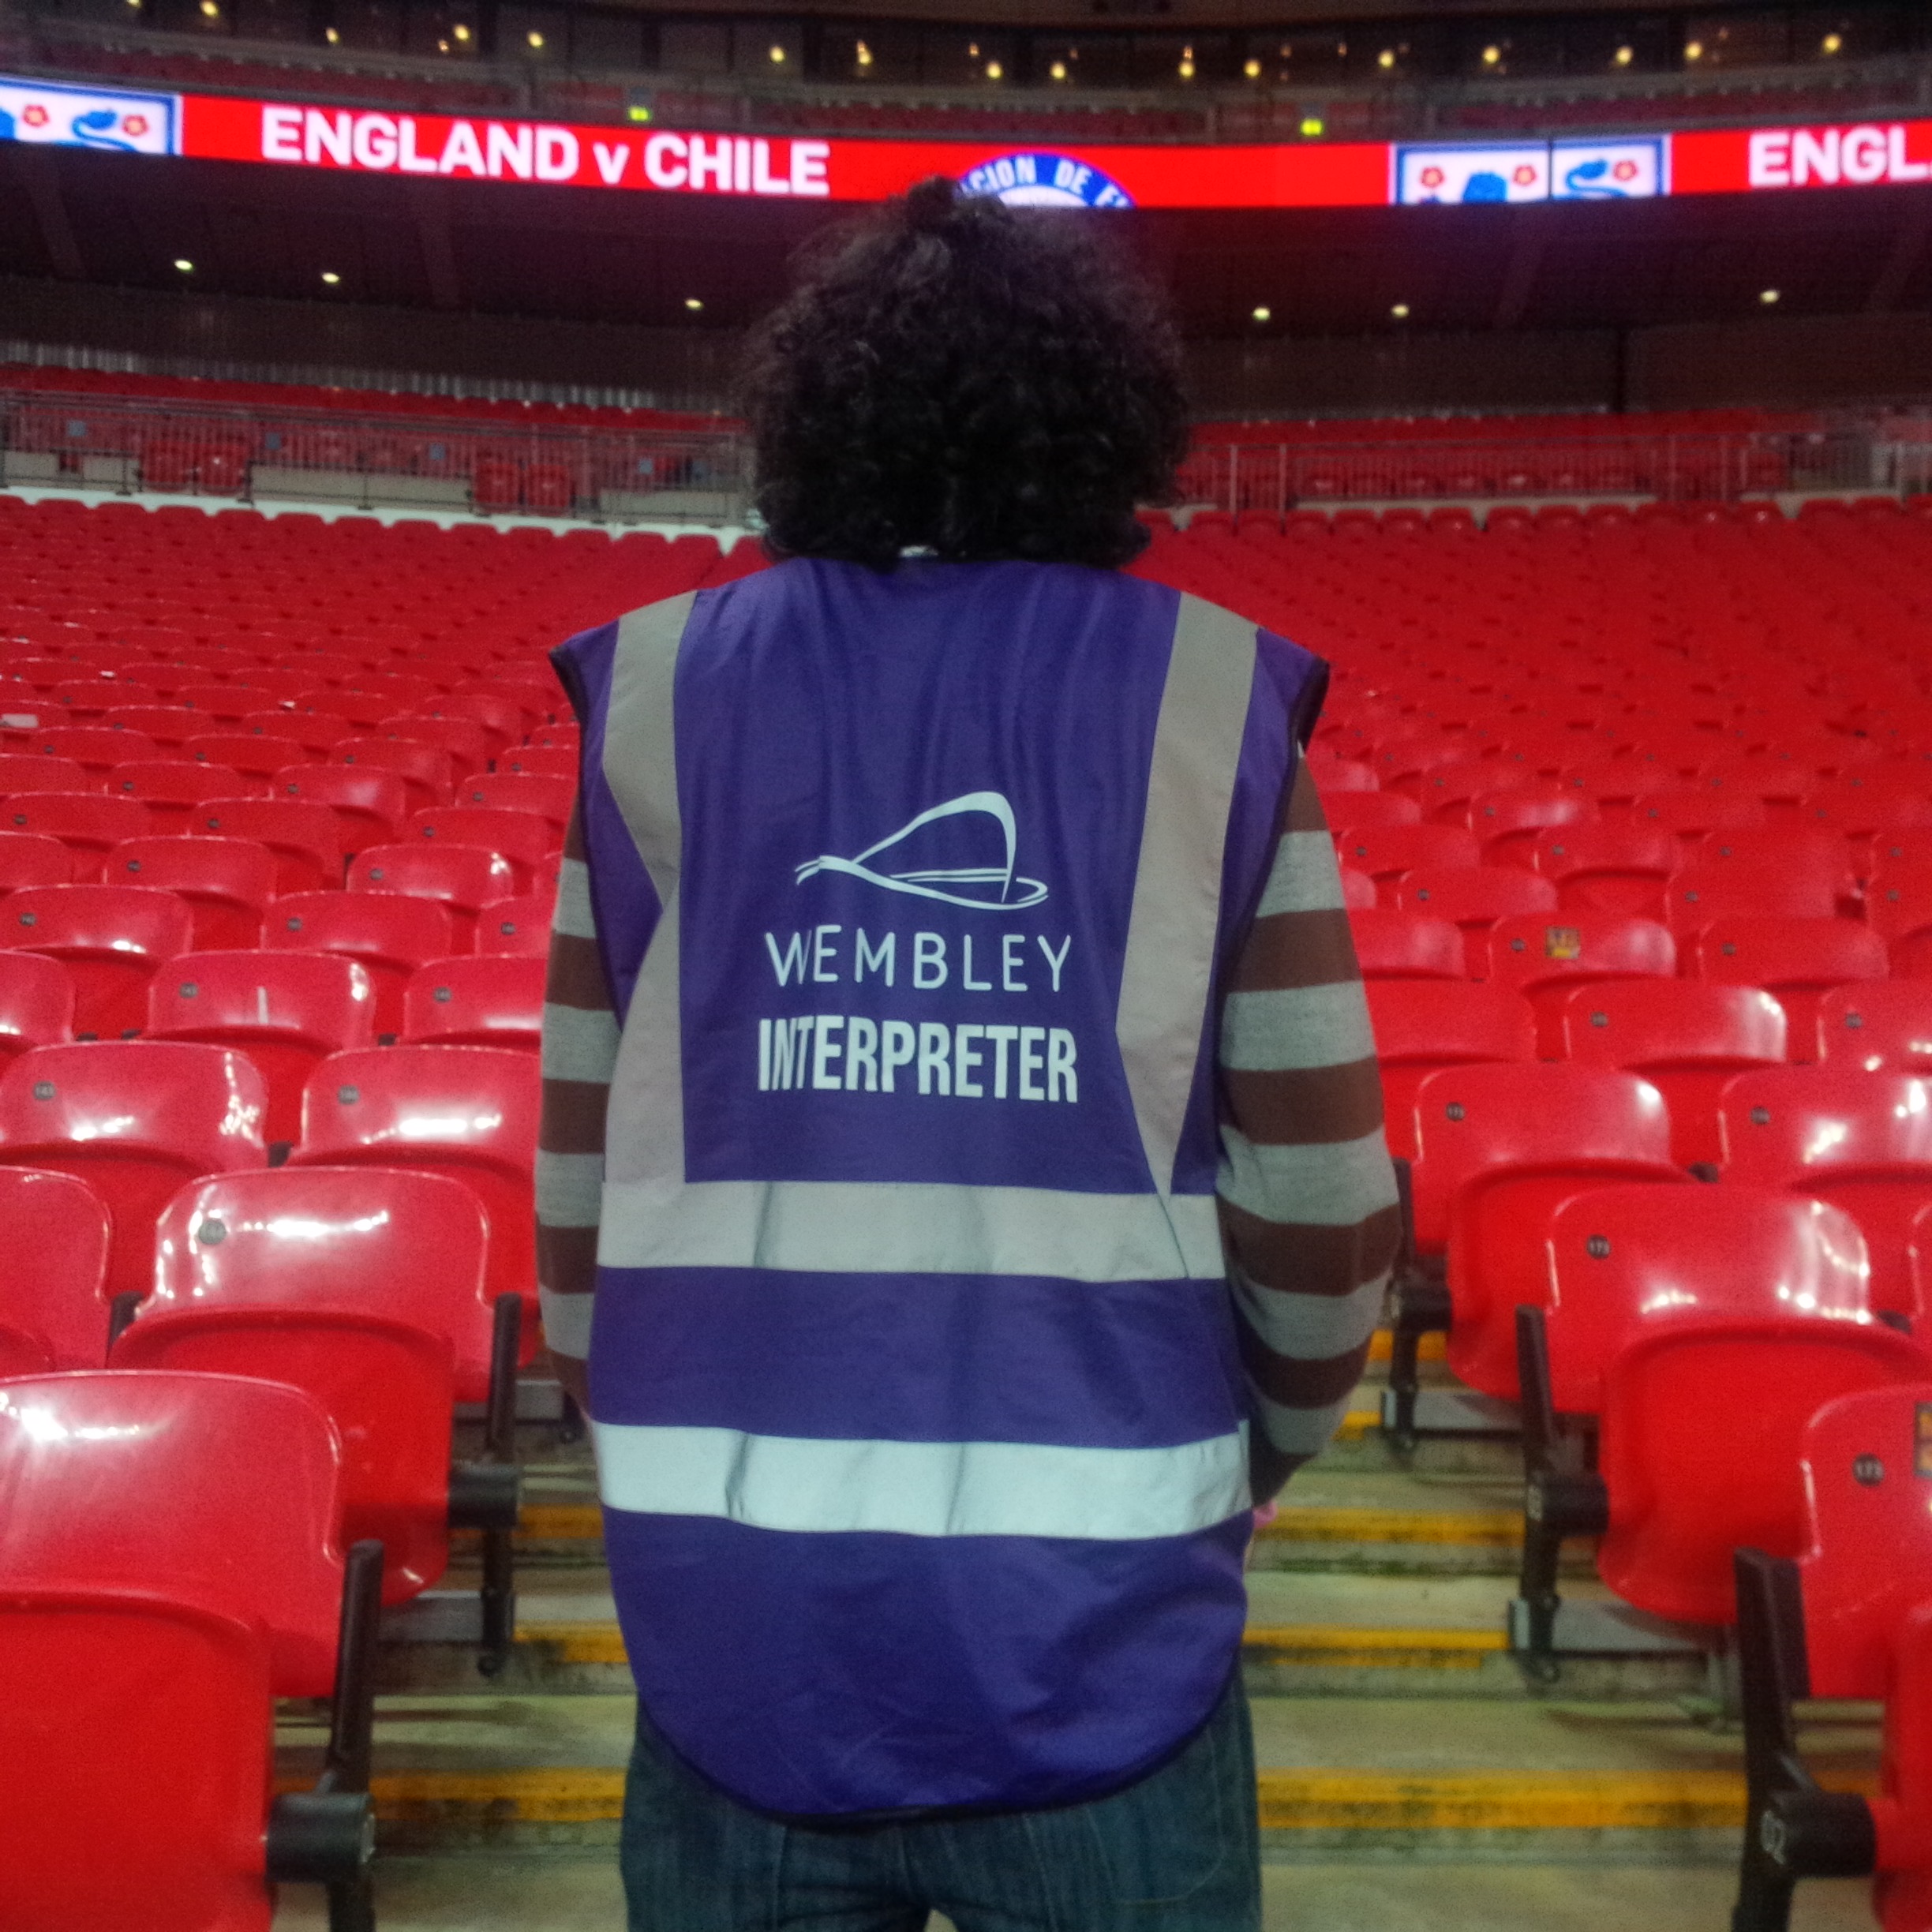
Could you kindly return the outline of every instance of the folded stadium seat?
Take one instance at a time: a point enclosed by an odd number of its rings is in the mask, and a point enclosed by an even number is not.
[[[182,1190],[161,1218],[155,1290],[115,1344],[112,1360],[132,1367],[253,1375],[303,1388],[331,1415],[344,1443],[343,1498],[346,1537],[379,1538],[384,1552],[383,1601],[395,1604],[418,1595],[445,1571],[451,1528],[485,1528],[494,1544],[485,1613],[492,1662],[500,1668],[510,1641],[507,1536],[516,1519],[520,1477],[509,1457],[520,1305],[511,1297],[500,1323],[482,1297],[488,1237],[481,1210],[470,1190],[433,1176],[372,1170],[314,1168],[220,1177]],[[489,1461],[452,1468],[452,1426],[461,1379],[490,1398]]]
[[[530,892],[563,844],[563,828],[546,818],[526,811],[459,804],[418,811],[409,818],[398,842],[405,844],[417,837],[441,845],[466,844],[497,852],[511,864],[517,893]]]
[[[138,731],[102,724],[66,726],[39,731],[28,737],[24,748],[31,756],[66,760],[80,766],[93,786],[99,786],[112,766],[127,762],[154,758],[160,754],[155,741]]]
[[[1819,1001],[1817,1058],[1828,1065],[1921,1074],[1932,1073],[1932,984],[1924,980],[1894,980],[1849,986],[1827,991]]]
[[[540,1084],[537,1061],[526,1052],[477,1046],[402,1045],[337,1054],[316,1069],[305,1092],[301,1139],[290,1156],[290,1166],[371,1166],[444,1174],[469,1186],[484,1208],[490,1230],[486,1289],[489,1298],[514,1292],[522,1297],[526,1361],[534,1350],[539,1331],[535,1293],[533,1179]]]
[[[73,1039],[75,993],[72,975],[62,961],[24,951],[0,952],[0,1061],[35,1046],[66,1043]]]
[[[1467,973],[1463,934],[1451,922],[1432,916],[1377,908],[1348,913],[1357,957],[1364,979],[1463,979]]]
[[[267,701],[266,695],[240,680],[231,683],[204,683],[183,686],[176,694],[177,701],[200,712],[205,721],[204,729],[215,731],[237,728],[242,717],[250,711],[260,709]]]
[[[0,1380],[15,1376],[100,1368],[106,1360],[110,1309],[103,1292],[111,1227],[107,1207],[88,1185],[69,1175],[26,1168],[0,1168],[0,1241],[6,1245],[9,1265],[0,1273]]]
[[[345,857],[351,858],[371,844],[395,842],[410,810],[409,787],[395,773],[359,765],[324,763],[292,765],[273,774],[273,796],[328,806],[335,814]]]
[[[22,889],[8,897],[0,914],[0,947],[46,956],[61,963],[70,975],[74,993],[74,1028],[81,1035],[112,1038],[139,1028],[144,1020],[147,983],[161,963],[188,948],[193,922],[189,907],[170,892],[141,886],[89,883]]]
[[[513,748],[497,756],[497,774],[554,777],[565,780],[575,788],[579,773],[581,752],[576,745],[543,745],[531,743]],[[1373,774],[1341,760],[1310,766],[1325,797],[1332,792],[1357,789],[1353,781],[1357,774],[1368,783],[1360,788],[1372,788]]]
[[[1530,850],[1533,867],[1556,884],[1559,906],[1568,911],[1657,918],[1662,914],[1665,882],[1683,860],[1683,848],[1670,833],[1634,825],[1596,823],[1563,827],[1546,833]]]
[[[1392,886],[1395,908],[1450,919],[1464,934],[1466,972],[1471,979],[1481,979],[1487,971],[1488,934],[1502,918],[1556,912],[1557,892],[1548,880],[1521,867],[1480,867],[1417,868],[1401,876]]]
[[[1932,979],[1932,863],[1886,863],[1878,867],[1867,883],[1864,904],[1865,917],[1871,930],[1886,944],[1892,975],[1903,978]]]
[[[1844,838],[1835,832],[1786,826],[1758,829],[1722,829],[1707,835],[1695,852],[1694,863],[1706,866],[1737,865],[1751,869],[1761,876],[1773,873],[1812,882],[1833,901],[1833,909],[1855,916],[1859,908],[1859,878],[1852,863],[1852,852]]]
[[[137,800],[147,807],[150,830],[156,835],[186,836],[196,810],[208,799],[234,796],[245,784],[240,773],[223,767],[200,764],[179,756],[114,766],[106,776],[109,796]]]
[[[1339,837],[1342,832],[1355,832],[1417,826],[1421,818],[1421,808],[1416,799],[1398,793],[1378,791],[1324,795],[1323,804],[1331,831]]]
[[[150,886],[171,893],[187,904],[193,918],[192,947],[201,952],[232,947],[252,948],[256,944],[264,912],[274,893],[277,860],[265,844],[238,839],[166,836],[126,841],[110,850],[103,867],[105,882]]]
[[[555,905],[556,891],[552,887],[530,895],[507,898],[485,904],[479,912],[474,936],[474,953],[482,956],[548,955]]]
[[[184,953],[155,977],[149,989],[146,1038],[193,1041],[240,1050],[255,1065],[266,1086],[268,1099],[264,1133],[271,1147],[291,1145],[300,1134],[303,1087],[316,1065],[332,1053],[375,1044],[375,994],[369,975],[356,960],[338,953],[238,950]]]
[[[1908,1231],[1920,1208],[1932,1200],[1932,1084],[1909,1073],[1806,1065],[1735,1076],[1724,1090],[1719,1114],[1724,1181],[1774,1188],[1825,1200],[1844,1209],[1860,1225],[1870,1252],[1873,1307],[1882,1312],[1913,1319],[1918,1313],[1907,1257]]]
[[[526,750],[564,750],[581,757],[581,729],[573,721],[537,724],[531,730]],[[515,687],[520,697],[527,699],[530,695],[530,687],[520,685]]]
[[[467,780],[457,785],[455,803],[460,806],[525,812],[542,818],[554,831],[553,844],[560,843],[575,800],[576,784],[575,777],[538,776],[499,772]]]
[[[168,1198],[185,1182],[206,1174],[263,1166],[267,1159],[261,1127],[267,1099],[260,1076],[243,1055],[214,1046],[174,1042],[114,1042],[44,1046],[17,1056],[0,1074],[0,1163],[71,1173],[94,1187],[107,1206],[114,1225],[107,1283],[110,1295],[146,1294],[152,1281],[155,1221]]]
[[[1375,981],[1366,988],[1384,1099],[1385,1120],[1391,1152],[1400,1159],[1415,1158],[1414,1101],[1417,1088],[1428,1074],[1451,1066],[1484,1063],[1532,1061],[1536,1058],[1534,1013],[1522,996],[1510,990],[1472,983],[1391,980]]]
[[[499,1046],[535,1051],[540,1044],[547,960],[533,955],[500,954],[491,956],[462,956],[431,962],[415,972],[405,990],[402,1040],[405,1044]]]
[[[451,919],[451,943],[443,949],[444,954],[472,951],[477,915],[484,906],[517,895],[516,872],[511,861],[494,850],[470,844],[437,844],[425,840],[367,847],[351,862],[347,883],[351,891],[404,893],[431,899],[443,905]]]
[[[1827,917],[1794,918],[1731,916],[1715,920],[1699,930],[1689,947],[1690,975],[1710,983],[1759,986],[1778,998],[1790,1021],[1790,1051],[1795,1061],[1809,1059],[1817,1035],[1818,1002],[1823,992],[1837,987],[1888,977],[1885,945],[1874,931],[1849,920]]]
[[[389,772],[403,782],[408,795],[408,808],[413,811],[448,801],[454,784],[454,769],[449,753],[436,747],[410,740],[365,736],[342,740],[331,751],[330,762]]]
[[[317,1880],[330,1885],[333,1923],[373,1925],[368,1871],[373,1826],[367,1790],[381,1552],[339,1547],[340,1442],[325,1412],[298,1388],[226,1376],[96,1372],[21,1379],[0,1391],[0,1485],[10,1499],[0,1566],[0,1794],[17,1851],[9,1864],[7,1906],[21,1926],[132,1926],[151,1932],[268,1932],[277,1881]],[[333,1707],[323,1775],[313,1789],[273,1798],[275,1697],[331,1695]]]
[[[1671,1116],[1673,1156],[1682,1166],[1720,1163],[1724,1153],[1717,1121],[1724,1089],[1738,1073],[1785,1064],[1788,1030],[1784,1010],[1771,996],[1752,987],[1710,986],[1675,979],[1608,982],[1568,994],[1560,1009],[1565,1058],[1574,1063],[1615,1067],[1640,1075],[1663,1093]]]
[[[489,739],[483,726],[470,720],[453,717],[428,717],[411,714],[386,714],[374,728],[379,736],[395,740],[431,747],[445,751],[450,757],[454,779],[459,783],[490,769]]]
[[[202,733],[188,739],[182,750],[190,760],[236,773],[242,781],[239,795],[266,798],[274,796],[272,780],[282,769],[311,762],[303,746],[292,736],[245,732]]]
[[[1687,847],[1686,859],[1695,856],[1694,849],[1714,831],[1758,829],[1767,826],[1769,818],[1762,802],[1754,798],[1734,796],[1709,788],[1689,788],[1643,792],[1632,799],[1629,815],[1631,824],[1672,833]]]
[[[410,977],[425,962],[450,955],[455,943],[454,923],[447,908],[432,899],[379,889],[332,891],[290,895],[272,902],[263,922],[260,942],[264,948],[339,954],[355,960],[369,973],[373,989],[376,1032],[381,1039],[399,1035],[403,1018],[403,994]]]
[[[192,834],[256,841],[268,848],[276,860],[276,892],[283,894],[337,888],[343,877],[343,857],[339,830],[333,812],[328,807],[305,800],[242,796],[212,799],[200,805],[189,824]]]
[[[54,838],[70,852],[76,882],[97,881],[106,852],[125,838],[148,835],[155,827],[145,803],[129,796],[106,796],[91,792],[17,793],[0,807],[0,821],[9,829]]]
[[[1810,1413],[1795,1370],[1819,1373],[1821,1402],[1837,1392],[1833,1379],[1858,1387],[1932,1371],[1932,1356],[1873,1320],[1867,1305],[1864,1242],[1847,1216],[1820,1202],[1794,1203],[1756,1189],[1715,1189],[1699,1196],[1694,1214],[1660,1189],[1621,1187],[1595,1191],[1562,1204],[1551,1219],[1544,1240],[1550,1286],[1548,1307],[1521,1310],[1518,1326],[1525,1422],[1526,1530],[1516,1624],[1519,1649],[1546,1654],[1558,1606],[1558,1559],[1567,1537],[1610,1532],[1600,1567],[1619,1593],[1653,1612],[1710,1626],[1731,1623],[1729,1546],[1711,1534],[1757,1518],[1790,1548],[1798,1436]],[[1645,1449],[1649,1431],[1684,1443],[1700,1421],[1739,1493],[1721,1497],[1713,1524],[1646,1490],[1646,1480],[1709,1494],[1702,1471],[1660,1464]],[[1690,1353],[1638,1373],[1635,1387],[1653,1396],[1670,1389],[1683,1411],[1664,1418],[1619,1379],[1633,1354],[1668,1345],[1676,1335]],[[1693,1365],[1706,1352],[1713,1368],[1728,1359],[1769,1367],[1767,1413],[1751,1413],[1751,1391],[1714,1376],[1700,1386]],[[1563,1428],[1560,1416],[1599,1416],[1598,1477],[1590,1473],[1584,1434]],[[1739,1459],[1751,1447],[1767,1451],[1757,1462]]]
[[[1668,929],[1657,922],[1633,916],[1564,912],[1552,918],[1536,916],[1501,919],[1490,930],[1487,979],[1522,992],[1537,1013],[1540,1052],[1545,1059],[1559,1059],[1563,1050],[1562,1007],[1576,987],[1627,979],[1668,979],[1675,975],[1677,952]]]
[[[1634,1075],[1594,1066],[1503,1063],[1462,1065],[1425,1076],[1417,1089],[1413,1111],[1417,1151],[1412,1170],[1413,1266],[1399,1274],[1392,1298],[1394,1335],[1387,1421],[1398,1436],[1413,1434],[1417,1342],[1425,1331],[1448,1329],[1450,1366],[1465,1383],[1487,1395],[1512,1398],[1517,1394],[1514,1323],[1518,1305],[1543,1306],[1548,1294],[1540,1252],[1523,1245],[1520,1230],[1541,1225],[1562,1200],[1592,1187],[1631,1180],[1690,1184],[1671,1157],[1668,1111],[1659,1091]]]
[[[1665,894],[1665,919],[1680,942],[1688,942],[1716,919],[1742,917],[1834,920],[1837,914],[1837,897],[1829,882],[1800,865],[1788,870],[1771,863],[1733,859],[1724,863],[1685,865],[1672,875]]]
[[[102,723],[109,728],[137,733],[156,748],[151,755],[169,757],[178,755],[178,748],[189,736],[208,730],[208,721],[205,715],[187,706],[144,704],[118,704],[104,711]],[[131,762],[143,754],[129,750],[118,762]]]
[[[22,751],[0,753],[0,798],[11,799],[25,794],[51,792],[85,793],[100,789],[94,777],[76,761],[37,756]]]
[[[1480,792],[1471,797],[1466,807],[1466,822],[1481,845],[1485,864],[1529,866],[1535,848],[1549,828],[1594,823],[1601,815],[1595,801],[1552,784],[1535,784],[1517,788]]]
[[[1412,730],[1380,739],[1367,762],[1385,789],[1419,796],[1421,781],[1428,771],[1437,767],[1462,764],[1468,756],[1468,748],[1455,736],[1432,727],[1422,731]]]
[[[472,721],[484,727],[489,755],[495,760],[521,743],[530,728],[534,714],[519,702],[513,693],[470,689],[436,698],[417,706],[417,715],[432,718],[447,717]]]
[[[0,831],[0,895],[28,886],[72,883],[74,872],[74,856],[58,840],[45,835],[22,832]]]
[[[239,721],[238,729],[246,735],[290,739],[298,746],[302,756],[291,763],[325,760],[343,739],[357,735],[357,728],[350,721],[335,713],[318,710],[265,710],[247,712]]]
[[[1748,1805],[1733,1923],[1738,1932],[1786,1932],[1797,1880],[1877,1873],[1875,1892],[1885,1926],[1908,1932],[1932,1919],[1932,1773],[1926,1745],[1932,1733],[1932,1543],[1923,1498],[1922,1433],[1932,1402],[1932,1381],[1845,1395],[1820,1409],[1807,1424],[1799,1451],[1807,1520],[1794,1556],[1740,1548],[1734,1558]],[[1807,1698],[1884,1702],[1881,1787],[1870,1798],[1820,1788],[1805,1763],[1791,1705]]]
[[[1350,912],[1376,908],[1379,903],[1379,896],[1375,881],[1368,874],[1343,865],[1340,869],[1344,907]]]
[[[1399,824],[1354,827],[1333,833],[1339,857],[1343,866],[1366,874],[1390,894],[1402,879],[1415,871],[1443,871],[1454,868],[1474,868],[1481,864],[1481,851],[1472,833],[1455,827]]]

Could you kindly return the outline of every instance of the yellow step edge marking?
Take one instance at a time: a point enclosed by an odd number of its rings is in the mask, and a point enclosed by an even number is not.
[[[1447,1357],[1447,1335],[1438,1331],[1425,1332],[1420,1338],[1418,1360],[1421,1361],[1443,1361]],[[1387,1328],[1375,1331],[1372,1337],[1368,1359],[1371,1363],[1386,1363],[1391,1359],[1392,1352],[1392,1334]]]
[[[1377,1544],[1422,1544],[1510,1547],[1521,1542],[1522,1519],[1519,1511],[1410,1511],[1290,1506],[1259,1532],[1269,1541]],[[539,1541],[594,1540],[602,1535],[601,1513],[596,1505],[535,1505],[525,1507],[519,1525],[524,1537]]]
[[[1245,1632],[1244,1648],[1252,1661],[1356,1668],[1477,1670],[1486,1657],[1502,1653],[1507,1646],[1501,1631],[1408,1628],[1362,1628],[1342,1626],[1254,1626]],[[571,1665],[621,1665],[627,1661],[620,1631],[616,1623],[545,1622],[519,1626],[517,1642],[545,1650],[552,1662]]]
[[[1747,1788],[1742,1773],[1728,1769],[1549,1773],[1511,1771],[1405,1773],[1309,1769],[1262,1771],[1256,1780],[1260,1822],[1264,1829],[1397,1831],[1739,1829],[1744,1821]],[[624,1773],[620,1768],[553,1768],[478,1773],[425,1772],[382,1775],[371,1780],[376,1814],[383,1822],[425,1824],[604,1823],[621,1817]],[[1874,1792],[1876,1777],[1836,1775],[1822,1780],[1830,1789]],[[280,1789],[302,1788],[278,1780]]]

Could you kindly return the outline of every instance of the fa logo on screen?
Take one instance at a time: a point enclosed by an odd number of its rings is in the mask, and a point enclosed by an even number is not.
[[[1006,155],[981,164],[960,178],[960,186],[967,194],[990,197],[1009,205],[1071,208],[1122,208],[1133,206],[1132,198],[1110,178],[1091,165],[1069,156],[1035,152]]]

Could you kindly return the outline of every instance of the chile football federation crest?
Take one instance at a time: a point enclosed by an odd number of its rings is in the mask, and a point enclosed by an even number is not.
[[[1032,152],[1013,154],[983,163],[960,178],[960,186],[967,194],[990,197],[1009,205],[1069,208],[1122,208],[1133,206],[1132,199],[1118,184],[1102,171],[1075,158],[1048,152]]]

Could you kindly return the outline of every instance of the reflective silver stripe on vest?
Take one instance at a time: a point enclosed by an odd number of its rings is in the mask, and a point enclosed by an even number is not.
[[[604,1267],[761,1267],[814,1271],[1030,1275],[1095,1282],[1225,1278],[1226,1267],[1213,1196],[1156,1196],[934,1184],[728,1181],[653,1185],[612,1179],[604,1187],[598,1261]]]
[[[797,1533],[881,1533],[918,1536],[1005,1536],[1085,1540],[1144,1540],[1198,1533],[1249,1507],[1245,1431],[1165,1448],[1106,1449],[994,1442],[923,1442],[781,1438],[717,1428],[593,1424],[602,1501],[616,1511],[724,1518],[758,1528]]]
[[[1212,986],[1226,826],[1253,683],[1257,639],[1254,624],[1192,597],[1181,597],[1155,739],[1116,1024],[1117,1035],[1143,1145],[1155,1189],[1166,1196],[1202,1047],[1204,1020]]]
[[[675,684],[679,648],[695,600],[694,592],[631,613],[620,623],[605,726],[603,769],[615,803],[660,897],[661,912],[635,987],[612,1075],[606,1119],[606,1180],[682,1182],[684,1162],[679,960],[682,829],[676,772]],[[607,1209],[599,1258],[610,1229]]]

